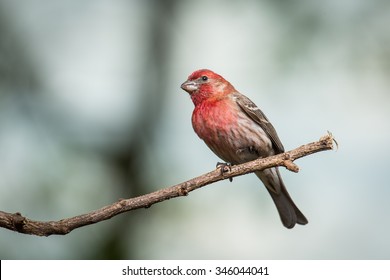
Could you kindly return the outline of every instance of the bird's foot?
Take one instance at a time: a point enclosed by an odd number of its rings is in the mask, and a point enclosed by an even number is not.
[[[216,167],[218,169],[220,169],[221,173],[221,175],[224,175],[224,173],[232,171],[231,170],[231,168],[232,164],[230,163],[221,162],[217,162]],[[230,183],[231,181],[232,183],[233,179],[231,176],[229,179]]]

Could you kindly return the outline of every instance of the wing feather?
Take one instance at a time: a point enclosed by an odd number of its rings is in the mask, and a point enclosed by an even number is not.
[[[264,130],[271,140],[273,144],[276,154],[284,152],[284,148],[277,134],[275,129],[261,110],[247,97],[237,92],[235,95],[235,99],[240,108],[254,121]]]

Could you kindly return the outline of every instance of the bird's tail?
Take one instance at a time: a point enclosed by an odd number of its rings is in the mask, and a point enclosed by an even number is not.
[[[277,167],[257,172],[255,173],[265,185],[273,200],[279,213],[281,220],[283,224],[286,228],[293,228],[297,223],[303,225],[307,224],[309,222],[292,200],[282,180],[281,176]]]

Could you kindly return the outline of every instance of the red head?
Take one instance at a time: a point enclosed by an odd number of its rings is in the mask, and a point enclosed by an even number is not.
[[[228,94],[235,91],[234,87],[221,76],[208,69],[202,69],[194,72],[188,77],[187,81],[182,84],[181,88],[189,93],[193,102],[194,102],[195,106],[212,97],[217,98],[220,96]]]

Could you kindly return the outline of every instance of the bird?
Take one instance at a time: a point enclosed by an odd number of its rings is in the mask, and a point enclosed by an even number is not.
[[[235,165],[278,154],[283,153],[284,148],[272,124],[260,109],[247,97],[235,89],[231,83],[226,80],[220,75],[208,69],[200,69],[189,75],[187,80],[181,84],[181,88],[188,93],[195,106],[192,115],[192,125],[195,132],[216,155],[228,164]],[[276,207],[283,225],[291,230],[296,224],[304,225],[309,222],[295,204],[288,192],[280,174],[278,167],[272,167],[255,173],[265,186],[269,193]]]

